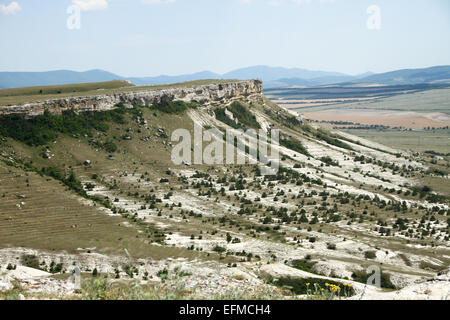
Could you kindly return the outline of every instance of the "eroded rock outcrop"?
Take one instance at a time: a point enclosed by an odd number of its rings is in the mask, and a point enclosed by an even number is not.
[[[24,114],[30,117],[42,114],[47,110],[54,114],[60,114],[61,112],[72,108],[79,112],[88,111],[98,111],[111,110],[119,103],[129,104],[136,103],[140,105],[147,106],[165,101],[181,100],[187,102],[198,102],[212,105],[225,104],[234,100],[254,100],[261,96],[262,92],[262,82],[258,80],[250,80],[246,81],[238,81],[226,83],[205,85],[189,87],[179,87],[157,90],[153,89],[92,96],[71,97],[59,99],[55,99],[21,105],[7,106],[0,106],[0,115],[13,114]]]

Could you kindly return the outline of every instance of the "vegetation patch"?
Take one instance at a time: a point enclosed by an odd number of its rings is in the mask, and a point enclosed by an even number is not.
[[[310,156],[309,152],[307,150],[302,144],[300,141],[294,140],[284,139],[280,139],[280,145],[287,148],[300,153],[307,156]]]
[[[248,128],[261,129],[260,125],[256,119],[256,118],[248,109],[245,105],[236,101],[226,108],[233,114],[234,118],[238,120],[237,123],[228,117],[225,113],[225,109],[221,108],[215,108],[216,119],[236,129],[243,128]]]
[[[375,259],[376,257],[376,252],[374,251],[366,251],[365,254],[365,258],[368,259]]]
[[[72,170],[68,175],[62,172],[59,168],[53,167],[45,167],[40,170],[42,171],[36,171],[41,175],[45,175],[53,178],[61,182],[71,190],[81,196],[85,198],[96,202],[107,208],[112,208],[112,207],[109,201],[98,196],[92,196],[88,195],[84,189],[82,184],[76,177]]]
[[[352,147],[338,139],[333,135],[324,131],[319,129],[314,134],[317,139],[322,140],[331,145],[333,145],[337,147],[349,150],[353,150]]]
[[[355,295],[355,291],[351,285],[336,282],[324,279],[312,278],[304,278],[300,279],[287,277],[275,279],[271,281],[278,287],[282,289],[288,290],[297,295],[323,295],[328,294],[334,296],[349,297]]]
[[[306,259],[302,259],[304,260],[296,260],[292,261],[292,266],[297,269],[311,273],[314,273],[313,267],[317,262],[310,261]]]
[[[26,254],[25,254],[21,256],[21,264],[27,267],[37,269],[41,269],[39,259],[36,255]]]
[[[196,103],[188,103],[181,101],[171,101],[169,102],[162,102],[158,104],[153,104],[151,108],[158,111],[169,114],[182,114],[187,111],[186,110],[190,109],[194,109],[200,106]]]
[[[367,283],[367,281],[372,274],[365,273],[364,271],[354,271],[352,275],[352,279],[357,282],[363,283]],[[390,277],[390,275],[385,273],[381,273],[381,288],[389,289],[393,289],[393,290],[397,289],[395,285],[391,282]]]
[[[320,160],[321,161],[327,165],[332,166],[339,166],[339,163],[335,161],[330,157],[328,156],[324,156],[326,157],[321,157]]]

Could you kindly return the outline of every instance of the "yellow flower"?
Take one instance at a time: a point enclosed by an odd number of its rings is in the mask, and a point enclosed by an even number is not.
[[[310,283],[306,283],[307,286],[310,286]]]

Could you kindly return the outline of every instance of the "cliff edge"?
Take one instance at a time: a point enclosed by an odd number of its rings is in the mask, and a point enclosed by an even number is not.
[[[153,104],[178,100],[186,102],[196,102],[214,105],[226,104],[231,101],[239,99],[244,100],[250,100],[262,94],[262,81],[256,80],[250,80],[246,81],[241,81],[185,87],[178,87],[156,90],[151,88],[119,93],[73,97],[61,98],[57,98],[38,102],[28,103],[22,105],[0,106],[0,115],[17,114],[21,114],[31,117],[42,114],[47,110],[53,114],[60,114],[61,112],[72,108],[78,112],[89,111],[99,111],[112,110],[118,103],[129,104],[136,103],[143,106],[149,106]]]

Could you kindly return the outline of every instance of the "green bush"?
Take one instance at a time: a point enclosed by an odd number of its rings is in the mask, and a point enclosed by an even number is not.
[[[289,290],[293,293],[297,295],[301,295],[310,294],[314,291],[316,286],[322,288],[327,289],[327,284],[330,285],[340,286],[341,290],[340,296],[352,296],[356,294],[353,288],[348,286],[344,286],[343,284],[328,280],[324,279],[309,278],[299,279],[295,279],[286,277],[284,278],[280,278],[272,281],[276,286],[280,288],[284,288]]]
[[[328,133],[324,131],[319,129],[315,134],[316,138],[317,138],[324,141],[329,144],[332,145],[345,149],[350,150],[354,150],[349,145],[343,142],[330,133]]]
[[[309,152],[307,150],[302,144],[300,141],[283,139],[280,139],[280,145],[287,148],[300,153],[307,156],[310,156]]]
[[[228,108],[238,120],[240,123],[248,127],[254,128],[256,129],[260,129],[260,125],[257,121],[255,116],[248,110],[246,106],[239,102],[235,101]]]
[[[156,104],[152,104],[152,109],[154,109],[164,113],[173,114],[182,114],[187,110],[191,108],[194,109],[198,107],[198,105],[194,103],[188,103],[181,101],[171,101],[169,102],[163,102]]]
[[[21,264],[27,267],[36,269],[40,269],[40,265],[38,257],[35,255],[25,254],[21,256]]]
[[[9,264],[8,264],[6,269],[9,270],[15,270],[16,269],[16,265],[13,266],[10,262]]]
[[[234,121],[229,118],[225,113],[225,109],[221,108],[216,108],[214,111],[217,120],[218,120],[224,123],[233,128],[238,129],[242,127]]]
[[[63,270],[63,264],[61,263],[56,264],[54,261],[52,261],[49,268],[49,272],[54,274],[59,273],[61,273]]]
[[[336,244],[332,243],[327,243],[327,249],[332,250],[336,250]]]
[[[354,281],[366,284],[368,279],[372,274],[368,274],[363,271],[356,271],[352,273],[352,278]],[[390,275],[382,272],[381,275],[381,286],[382,288],[391,289],[397,289],[395,285],[391,282],[390,277]]]
[[[225,252],[226,250],[225,248],[220,246],[216,245],[213,249],[214,252],[221,253]]]
[[[113,153],[117,151],[118,148],[117,147],[113,141],[109,140],[102,144],[102,148],[107,152],[109,153]]]
[[[326,164],[332,166],[339,166],[339,163],[333,160],[331,157],[327,156],[325,157],[321,157],[320,160],[321,161]]]
[[[256,118],[248,109],[245,105],[239,102],[235,101],[229,106],[227,108],[233,115],[238,121],[238,123],[236,123],[228,117],[225,113],[225,108],[215,108],[216,119],[236,129],[243,128],[248,128],[261,129],[260,125],[256,119]]]
[[[306,258],[302,260],[296,260],[292,261],[292,266],[297,269],[311,273],[314,273],[313,267],[317,262],[308,261]]]

